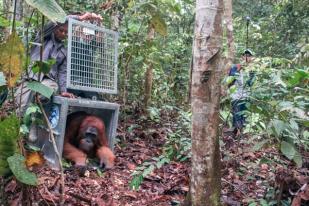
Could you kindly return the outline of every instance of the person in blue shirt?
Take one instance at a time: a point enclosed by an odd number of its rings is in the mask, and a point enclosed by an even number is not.
[[[253,84],[255,76],[253,72],[249,72],[245,71],[250,63],[251,63],[253,58],[253,54],[251,50],[247,49],[242,53],[242,64],[237,64],[232,66],[229,72],[229,76],[233,76],[235,78],[230,85],[229,83],[229,87],[235,87],[233,92],[230,94],[232,107],[232,111],[233,121],[232,119],[233,127],[233,132],[235,136],[241,135],[241,132],[245,125],[245,120],[246,120],[244,112],[247,110],[248,97],[249,93],[249,89]]]

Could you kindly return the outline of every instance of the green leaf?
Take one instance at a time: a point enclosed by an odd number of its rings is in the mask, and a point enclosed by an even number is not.
[[[143,181],[143,176],[141,175],[138,175],[134,176],[134,177],[130,183],[130,188],[133,190],[138,190],[140,185]]]
[[[42,149],[33,145],[28,144],[24,147],[28,150],[34,151],[38,151],[37,152],[42,150]]]
[[[266,200],[262,199],[260,201],[261,206],[269,206]]]
[[[275,119],[270,122],[272,123],[270,123],[272,128],[275,133],[276,136],[279,137],[280,137],[281,133],[286,129],[286,125],[285,122],[284,122],[280,120]]]
[[[294,156],[293,161],[296,163],[297,167],[301,168],[303,163],[301,154],[297,151],[295,151],[295,155]]]
[[[276,85],[280,85],[285,88],[286,86],[286,84],[282,81],[281,77],[281,73],[276,73],[278,74],[274,74],[273,79],[273,80],[275,84]]]
[[[236,77],[234,76],[230,76],[226,77],[225,81],[227,85],[229,85],[235,81]]]
[[[289,124],[290,122],[290,128],[294,130],[294,132],[298,132],[299,128],[298,124],[297,123],[294,119],[290,119]]]
[[[161,168],[165,163],[169,163],[170,160],[168,158],[165,157],[161,158],[158,162],[157,160],[156,166],[157,168]]]
[[[308,78],[309,78],[309,72],[300,69],[296,71],[293,76],[289,81],[290,86],[294,86],[300,83],[301,83],[302,80]]]
[[[153,165],[151,165],[143,171],[142,176],[145,177],[149,175],[151,173],[152,173],[155,168],[155,166]]]
[[[294,107],[293,102],[287,101],[283,101],[279,103],[278,106],[280,107],[280,111],[283,111],[288,110]]]
[[[55,59],[49,59],[46,61],[36,61],[33,66],[32,69],[33,72],[36,73],[43,72],[41,73],[48,74],[52,66],[53,65],[57,62],[56,61]]]
[[[281,143],[281,147],[280,149],[283,154],[289,159],[292,160],[294,157],[296,153],[296,151],[293,145],[287,142],[283,141]]]
[[[257,206],[257,203],[256,202],[252,202],[247,206]]]
[[[21,133],[25,135],[29,134],[29,130],[27,126],[28,125],[22,124],[20,128],[20,133]]]
[[[303,136],[306,140],[307,139],[309,138],[309,131],[305,131],[303,132]]]
[[[41,110],[38,105],[31,104],[31,106],[30,104],[26,111],[23,118],[23,123],[26,124],[24,125],[28,127],[30,126],[32,122],[32,118],[33,114],[38,113],[42,113]]]
[[[254,151],[258,151],[267,143],[268,143],[269,140],[264,140],[260,142],[259,142],[253,146],[252,150]]]
[[[38,105],[32,104],[27,108],[27,109],[25,113],[25,115],[29,115],[35,113],[42,113],[40,107]]]
[[[25,159],[22,155],[18,154],[14,154],[14,155],[8,158],[7,160],[10,168],[13,173],[17,179],[18,180],[24,184],[36,186],[37,184],[37,178],[35,174],[27,170],[25,163]]]
[[[309,120],[299,120],[299,121],[303,126],[308,127],[309,127]]]
[[[232,85],[229,89],[229,94],[231,94],[235,93],[237,89],[236,85]]]
[[[0,143],[4,141],[7,141],[12,142],[12,140],[15,141],[18,139],[19,135],[19,119],[14,115],[8,117],[7,118],[0,122]]]
[[[0,16],[0,26],[3,27],[7,27],[11,25],[11,22],[7,19]]]
[[[66,14],[65,12],[58,4],[55,0],[26,0],[27,3],[34,8],[38,9],[40,12],[52,21],[55,22],[64,23],[66,18]]]
[[[150,21],[154,28],[156,32],[158,32],[160,35],[165,36],[167,35],[167,26],[165,22],[162,17],[161,17],[159,13],[155,13],[157,14],[153,15]]]
[[[42,84],[42,83],[36,81],[32,81],[27,83],[27,87],[31,90],[37,92],[42,95],[48,98],[50,98],[52,95],[54,91],[53,89],[47,86]]]

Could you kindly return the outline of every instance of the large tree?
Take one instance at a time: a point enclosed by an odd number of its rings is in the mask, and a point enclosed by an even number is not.
[[[193,65],[191,90],[192,114],[192,160],[191,183],[190,187],[191,195],[191,205],[196,206],[213,206],[220,205],[220,162],[219,139],[218,127],[219,122],[220,81],[222,73],[222,66],[220,66],[222,39],[222,26],[223,0],[196,0],[196,10],[195,29],[193,45]]]
[[[235,48],[233,32],[233,27],[232,8],[232,0],[224,0],[224,17],[226,29],[227,44],[228,54],[227,58],[228,60],[228,64],[232,64],[233,60],[234,62],[235,54]]]

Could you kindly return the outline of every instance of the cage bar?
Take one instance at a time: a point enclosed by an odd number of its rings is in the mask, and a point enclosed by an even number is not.
[[[73,19],[69,19],[68,36],[67,77],[67,89],[89,91],[102,93],[117,94],[117,74],[118,40],[118,33],[92,24],[78,21]]]

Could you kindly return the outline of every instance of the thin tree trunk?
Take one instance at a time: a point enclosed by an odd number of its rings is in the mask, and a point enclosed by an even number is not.
[[[235,56],[235,46],[233,32],[233,27],[232,8],[232,0],[224,0],[224,15],[226,30],[227,38],[228,54],[227,58],[229,66],[233,63]]]
[[[16,20],[18,21],[22,21],[23,17],[23,12],[24,14],[23,10],[24,6],[23,4],[24,0],[16,0]]]
[[[151,100],[152,83],[153,81],[153,64],[150,62],[148,62],[148,67],[145,74],[145,82],[144,99],[144,110],[146,110]],[[148,41],[153,41],[154,37],[155,31],[153,26],[150,26],[148,34]]]
[[[220,194],[221,190],[220,181],[220,165],[219,134],[218,130],[219,122],[220,81],[222,74],[222,67],[220,67],[220,62],[222,43],[222,26],[223,0],[196,0],[196,7],[195,34],[193,45],[194,50],[193,55],[192,88],[191,90],[192,108],[192,159],[191,182],[190,186],[192,206],[215,206],[220,205]]]
[[[131,60],[132,56],[131,55],[126,59],[126,63],[124,65],[124,72],[123,89],[123,105],[125,106],[127,104],[128,96],[128,88],[130,76],[130,72],[129,63]]]

